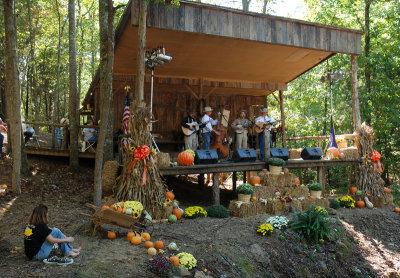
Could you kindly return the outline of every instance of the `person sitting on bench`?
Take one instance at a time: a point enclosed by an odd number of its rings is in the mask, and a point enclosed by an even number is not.
[[[34,134],[35,132],[33,128],[34,127],[32,127],[28,125],[27,125],[24,133],[25,139],[25,144],[27,143]]]
[[[98,140],[98,134],[96,129],[94,128],[85,128],[84,127],[83,132],[84,141],[89,142],[97,142]],[[87,125],[91,126],[93,125],[93,121],[92,119],[88,119]]]

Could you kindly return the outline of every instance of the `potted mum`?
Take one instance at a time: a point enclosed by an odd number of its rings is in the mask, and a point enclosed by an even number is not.
[[[269,158],[268,161],[269,169],[271,173],[276,175],[281,173],[282,169],[282,168],[285,164],[285,161],[283,159],[277,158]]]
[[[238,200],[244,202],[244,203],[248,203],[250,200],[251,196],[254,192],[254,190],[252,186],[249,184],[245,183],[237,187],[236,191],[238,194]]]
[[[308,184],[308,188],[310,192],[310,195],[314,197],[315,198],[319,198],[321,197],[322,189],[322,185],[319,183],[310,183],[312,184]]]

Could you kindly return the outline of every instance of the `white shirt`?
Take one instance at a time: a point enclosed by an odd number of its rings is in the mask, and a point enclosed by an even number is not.
[[[269,129],[270,131],[272,127],[275,123],[275,122],[271,116],[270,118],[267,114],[264,118],[264,116],[260,116],[255,119],[256,124],[258,122],[267,123],[267,122],[271,123],[271,127]]]
[[[26,128],[26,132],[34,134],[35,132],[33,128],[34,127],[29,126]]]
[[[202,128],[202,133],[208,133],[212,131],[212,125],[216,125],[218,122],[217,120],[213,120],[212,118],[205,114],[202,118],[202,121],[201,121],[203,124],[207,123],[203,129]]]
[[[94,136],[96,136],[92,133],[96,132],[96,129],[92,128],[85,128],[84,127],[83,132],[85,136],[84,137],[84,141],[87,141]]]

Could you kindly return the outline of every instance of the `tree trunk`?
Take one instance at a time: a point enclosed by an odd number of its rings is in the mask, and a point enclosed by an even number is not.
[[[364,45],[365,65],[365,84],[367,95],[367,102],[366,104],[368,108],[371,101],[370,98],[372,97],[371,92],[371,77],[369,60],[370,44],[370,7],[372,3],[372,0],[367,0],[364,12],[365,14],[365,41]],[[367,112],[369,113],[364,114],[366,115],[366,119],[365,119],[368,125],[370,125],[371,121],[371,113]]]
[[[271,1],[269,0],[263,0],[263,4],[262,11],[263,14],[266,14],[267,7],[269,2]]]
[[[20,178],[21,164],[21,125],[20,102],[20,89],[18,68],[17,45],[17,34],[15,16],[15,4],[13,0],[4,0],[5,33],[6,45],[6,86],[7,104],[14,109],[8,109],[10,130],[13,135],[11,138],[13,148],[12,155],[13,160],[12,183],[12,190],[17,194],[21,194],[21,182]]]
[[[249,8],[251,0],[242,0],[242,7],[243,11],[248,12],[249,10]]]
[[[68,3],[69,32],[69,81],[70,85],[69,92],[69,107],[70,129],[70,160],[69,162],[71,171],[77,171],[79,167],[78,146],[78,131],[79,133],[78,125],[79,121],[78,117],[77,92],[77,85],[76,62],[76,36],[75,13],[75,0],[69,0]]]
[[[134,104],[138,106],[144,106],[144,89],[145,67],[145,59],[146,37],[146,29],[147,7],[147,0],[140,0],[139,22],[138,25],[138,43],[137,64],[136,71],[137,75],[136,82],[136,100]],[[131,105],[131,113],[133,108],[133,105]]]

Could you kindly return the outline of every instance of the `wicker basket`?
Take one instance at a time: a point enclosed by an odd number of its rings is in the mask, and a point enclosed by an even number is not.
[[[251,194],[238,194],[238,201],[240,201],[244,203],[248,203],[250,202]]]
[[[339,149],[340,148],[347,148],[348,146],[348,142],[346,141],[342,141],[337,143]]]
[[[310,195],[317,199],[321,198],[322,191],[316,191],[310,190]]]
[[[269,169],[271,174],[275,175],[279,175],[282,171],[282,167],[280,166],[275,166],[269,165]]]

